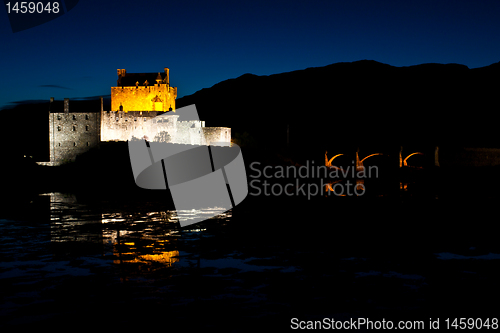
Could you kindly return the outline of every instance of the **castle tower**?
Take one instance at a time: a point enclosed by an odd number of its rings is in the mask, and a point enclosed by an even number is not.
[[[77,156],[99,145],[100,138],[101,112],[97,109],[92,110],[75,107],[69,108],[69,99],[65,98],[63,103],[55,102],[54,98],[50,98],[50,106],[48,115],[49,135],[49,161],[36,162],[41,165],[58,165],[75,160]]]
[[[164,68],[164,73],[166,74],[165,81],[166,84],[169,85],[169,68]]]
[[[148,112],[167,112],[171,108],[175,111],[175,100],[177,96],[177,88],[169,85],[169,69],[164,67],[164,73],[159,72],[155,73],[127,73],[125,69],[117,69],[118,78],[116,87],[111,87],[111,111],[118,111],[122,110],[127,113],[131,111]]]

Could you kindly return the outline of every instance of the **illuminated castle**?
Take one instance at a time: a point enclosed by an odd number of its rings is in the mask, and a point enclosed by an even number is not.
[[[111,110],[104,112],[102,96],[100,110],[90,110],[83,112],[75,112],[70,110],[69,99],[65,98],[63,110],[55,110],[53,97],[51,100],[51,107],[49,113],[49,141],[50,161],[37,163],[43,165],[59,165],[66,162],[75,160],[77,156],[98,145],[102,141],[125,141],[133,139],[143,139],[173,143],[186,144],[206,145],[216,142],[229,144],[231,140],[231,129],[224,127],[205,127],[205,121],[196,120],[178,121],[179,115],[175,113],[175,100],[177,96],[177,88],[169,85],[169,69],[165,68],[163,73],[126,73],[126,69],[118,69],[117,87],[111,87]],[[164,116],[154,120],[159,114]]]

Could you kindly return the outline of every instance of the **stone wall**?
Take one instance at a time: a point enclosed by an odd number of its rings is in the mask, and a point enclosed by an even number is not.
[[[178,121],[178,115],[174,113],[148,112],[142,112],[134,111],[128,112],[120,111],[116,112],[112,111],[107,111],[102,113],[101,136],[101,141],[125,141],[133,139],[143,139],[145,135],[149,141],[164,142],[183,144],[204,145],[214,141],[218,142],[223,141],[229,143],[231,139],[230,134],[230,129],[226,128],[205,128],[205,122],[197,120],[185,121]],[[209,136],[208,142],[205,137],[206,132]]]
[[[206,143],[205,144],[209,145],[216,142],[221,142],[230,143],[231,141],[231,129],[226,127],[204,127],[203,130]]]
[[[204,140],[202,137],[202,129],[205,125],[205,121],[190,120],[192,121],[181,121],[177,123],[177,132],[175,138],[175,143],[184,144],[195,144],[199,145],[204,144]]]
[[[77,156],[87,151],[93,147],[98,146],[100,141],[100,130],[101,116],[100,112],[88,112],[84,113],[49,113],[49,140],[50,162],[44,164],[56,165],[70,161],[74,161]]]
[[[101,141],[127,141],[133,136],[141,138],[146,134],[150,120],[163,112],[132,111],[130,112],[118,111],[103,111],[101,118],[102,120],[100,129],[101,133]]]

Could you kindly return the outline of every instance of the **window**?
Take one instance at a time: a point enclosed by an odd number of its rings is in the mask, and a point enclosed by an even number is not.
[[[73,120],[76,120],[76,115],[73,115]]]
[[[89,120],[89,115],[85,115],[85,119],[88,120]]]
[[[87,142],[87,146],[90,146],[90,142]]]
[[[86,131],[89,131],[89,125],[86,125]]]
[[[74,146],[77,146],[77,144],[78,143],[74,142]]]
[[[60,131],[62,130],[62,127],[61,126],[57,126],[57,130]]]
[[[62,118],[60,114],[58,114],[57,117],[58,120],[62,120],[60,119]]]
[[[73,125],[73,131],[76,131],[76,125]]]

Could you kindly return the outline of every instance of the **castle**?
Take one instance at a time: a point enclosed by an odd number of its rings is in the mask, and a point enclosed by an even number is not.
[[[207,145],[214,143],[231,143],[231,129],[226,127],[205,127],[205,122],[197,119],[178,121],[179,114],[175,113],[175,100],[177,96],[177,88],[169,86],[169,68],[164,68],[164,73],[126,73],[126,69],[118,69],[117,87],[111,87],[111,110],[104,112],[102,96],[100,110],[85,110],[85,112],[74,112],[70,107],[70,99],[64,98],[63,110],[53,110],[54,98],[51,99],[49,114],[49,161],[37,162],[41,165],[58,165],[75,160],[77,156],[98,145],[103,141],[126,141],[136,139],[146,139],[150,141],[157,141],[182,144]],[[163,116],[155,119],[159,115]]]

